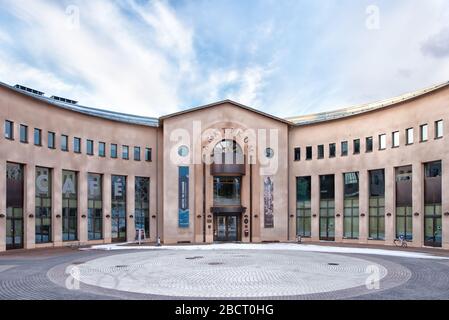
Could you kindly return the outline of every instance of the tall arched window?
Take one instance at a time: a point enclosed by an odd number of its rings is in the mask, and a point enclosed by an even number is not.
[[[241,148],[237,142],[233,140],[228,140],[224,139],[215,145],[212,156],[215,164],[244,164],[244,159],[243,152]]]

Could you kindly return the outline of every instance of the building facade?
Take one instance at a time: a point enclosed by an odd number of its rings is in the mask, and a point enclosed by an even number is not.
[[[393,245],[394,238],[403,237],[414,247],[430,246],[449,249],[449,145],[445,133],[449,132],[449,82],[389,100],[323,113],[286,119],[276,117],[229,100],[187,110],[158,118],[136,116],[80,106],[75,100],[51,96],[30,88],[0,84],[0,122],[5,126],[0,142],[0,251],[13,249],[95,244],[132,241],[139,236],[153,242],[159,238],[164,243],[210,243],[216,241],[259,242],[295,241],[299,234],[304,241],[327,241],[352,243]]]

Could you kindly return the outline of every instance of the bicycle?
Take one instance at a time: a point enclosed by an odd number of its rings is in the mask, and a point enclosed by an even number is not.
[[[407,242],[402,234],[401,236],[400,236],[394,240],[394,244],[398,247],[401,247],[406,248],[407,246]]]

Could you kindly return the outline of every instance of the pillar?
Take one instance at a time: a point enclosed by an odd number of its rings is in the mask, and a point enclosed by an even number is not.
[[[449,249],[449,158],[447,158],[442,160],[442,175],[443,173],[442,180],[442,245],[444,249]]]
[[[390,245],[394,245],[393,241],[395,238],[395,177],[395,167],[386,167],[385,170],[385,243]]]
[[[369,231],[368,233],[369,223],[369,174],[367,170],[363,170],[359,172],[359,212],[360,216],[359,217],[359,243],[367,243],[368,237]]]
[[[87,171],[80,171],[78,174],[78,235],[80,243],[86,243],[88,240],[88,190]]]
[[[0,217],[0,252],[5,251],[6,249],[6,193],[6,161],[0,161]]]
[[[29,164],[25,165],[24,188],[25,197],[24,200],[24,209],[23,213],[24,223],[24,248],[29,249],[35,248],[35,184],[35,176],[36,170],[34,164]],[[33,217],[29,218],[31,214]]]
[[[318,241],[319,239],[319,227],[320,205],[320,192],[319,179],[319,175],[312,175],[311,178],[311,211],[312,215],[311,220],[311,227],[312,241]]]
[[[51,171],[52,177],[52,241],[55,246],[62,246],[62,167],[56,167]]]
[[[136,233],[135,222],[135,176],[129,175],[126,182],[127,183],[126,188],[126,208],[127,238],[127,243],[135,240]]]
[[[422,163],[418,162],[414,162],[412,165],[412,183],[413,197],[412,201],[413,223],[413,246],[419,247],[423,246],[424,232],[424,167]]]
[[[340,242],[342,241],[344,232],[343,228],[344,228],[343,224],[344,208],[344,190],[343,173],[339,172],[336,172],[334,181],[335,185],[335,241]],[[336,216],[339,214],[341,216]]]
[[[111,186],[111,174],[104,174],[102,177],[102,188],[103,220],[103,238],[105,243],[111,243]]]

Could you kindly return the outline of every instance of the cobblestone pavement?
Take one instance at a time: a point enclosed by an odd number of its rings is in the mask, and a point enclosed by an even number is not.
[[[123,251],[78,251],[73,248],[22,251],[0,255],[0,300],[13,299],[212,299],[410,299],[449,299],[449,260],[440,260],[354,254],[336,254],[305,252],[262,250],[187,251],[166,250],[150,251],[127,250]],[[370,274],[365,272],[368,266],[376,266],[381,278],[378,289],[368,289],[364,283]],[[82,280],[79,284],[69,273]]]

